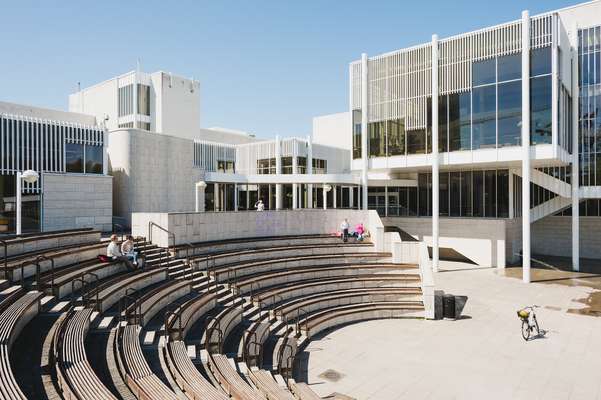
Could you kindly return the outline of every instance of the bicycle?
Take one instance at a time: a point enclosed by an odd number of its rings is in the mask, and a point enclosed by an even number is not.
[[[531,306],[518,310],[517,313],[518,317],[522,320],[522,336],[524,340],[528,341],[532,332],[536,329],[537,337],[541,334],[534,309],[540,307],[536,305]]]

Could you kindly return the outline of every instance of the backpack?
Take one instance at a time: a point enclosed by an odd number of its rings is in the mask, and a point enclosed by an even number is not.
[[[96,257],[100,260],[98,261],[105,262],[110,262],[111,260],[108,256],[104,255],[98,255],[98,257]]]

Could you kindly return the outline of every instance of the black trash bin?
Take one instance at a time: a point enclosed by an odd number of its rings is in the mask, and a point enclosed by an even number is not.
[[[455,296],[450,294],[445,294],[443,297],[443,317],[446,319],[456,319]]]

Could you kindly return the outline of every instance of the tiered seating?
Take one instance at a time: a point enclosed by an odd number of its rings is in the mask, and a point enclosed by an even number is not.
[[[17,299],[9,305],[4,302],[2,304],[3,311],[0,315],[0,390],[1,398],[6,399],[26,399],[14,378],[10,363],[9,355],[12,345],[21,331],[33,317],[39,313],[41,293],[33,291],[28,293]]]
[[[174,302],[176,300],[189,294],[192,290],[193,283],[189,280],[176,280],[167,282],[145,293],[137,299],[135,303],[129,305],[125,312],[128,317],[133,315],[137,317],[141,326],[145,326],[147,322],[151,320],[158,312]]]
[[[209,363],[211,370],[227,393],[234,398],[244,400],[265,400],[266,398],[260,391],[250,386],[248,382],[241,377],[235,366],[235,362],[224,355],[220,354],[210,354]]]
[[[59,386],[65,398],[70,399],[117,399],[103,384],[95,373],[87,358],[84,342],[89,329],[92,310],[88,308],[70,312],[69,316],[64,320],[62,325],[56,333],[54,347],[57,355],[56,372]]]
[[[270,371],[262,370],[256,367],[251,368],[250,378],[257,387],[268,399],[285,400],[295,400],[295,397],[287,390],[278,385]]]
[[[81,229],[76,229],[56,231],[41,233],[35,233],[19,235],[5,236],[2,237],[2,245],[0,248],[0,257],[10,257],[28,253],[39,252],[44,250],[70,247],[78,245],[96,242],[100,241],[100,232],[92,230],[91,228],[85,228]]]
[[[196,400],[227,400],[229,397],[222,391],[214,387],[198,370],[191,361],[187,351],[184,341],[177,340],[169,343],[164,350],[168,353],[166,358],[169,370],[181,390],[186,394],[189,399]]]
[[[297,399],[304,400],[322,400],[319,396],[315,394],[307,384],[302,382],[297,382],[293,379],[289,379],[288,384],[292,393],[294,394]]]
[[[139,336],[140,328],[136,324],[119,327],[117,335],[117,356],[121,372],[125,377],[125,381],[130,389],[138,399],[154,399],[177,400],[177,396],[152,372],[143,354],[140,343]]]

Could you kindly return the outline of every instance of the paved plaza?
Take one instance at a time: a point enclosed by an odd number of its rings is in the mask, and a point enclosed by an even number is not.
[[[601,309],[598,302],[601,286],[601,275],[589,272],[575,274],[550,267],[533,271],[533,278],[538,283],[525,284],[518,278],[522,271],[518,268],[511,268],[501,273],[493,269],[462,269],[455,266],[435,275],[437,288],[456,295],[465,295],[469,297],[462,319],[455,321],[392,320],[372,321],[344,327],[311,342],[307,349],[306,375],[313,390],[324,397],[338,392],[337,398],[378,399],[553,399],[588,400],[601,399]],[[545,337],[525,342],[522,338],[516,310],[532,303],[542,306],[537,311],[540,327],[548,332]]]

